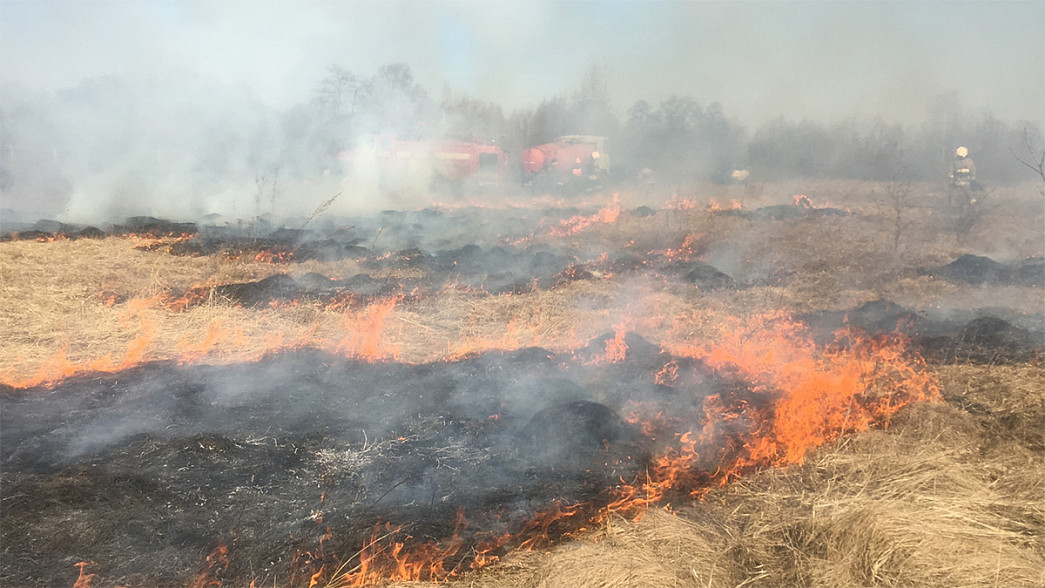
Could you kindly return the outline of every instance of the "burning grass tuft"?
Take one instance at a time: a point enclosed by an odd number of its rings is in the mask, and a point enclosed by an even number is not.
[[[858,214],[832,218],[758,221],[713,213],[702,206],[712,196],[725,203],[738,193],[683,194],[674,205],[642,217],[626,213],[635,202],[625,198],[552,234],[547,230],[531,235],[535,243],[619,252],[680,251],[725,270],[746,287],[705,292],[692,286],[620,276],[574,281],[555,287],[497,295],[448,287],[416,298],[398,296],[338,307],[307,303],[248,309],[212,298],[181,312],[163,301],[193,288],[256,280],[282,272],[348,278],[364,270],[356,261],[321,262],[314,260],[275,265],[220,256],[176,257],[125,238],[0,243],[0,321],[6,337],[0,349],[0,380],[7,384],[53,381],[69,374],[53,366],[112,371],[142,361],[174,359],[185,362],[224,363],[248,361],[288,347],[313,346],[351,356],[416,363],[459,359],[491,350],[536,346],[568,352],[612,330],[614,342],[624,336],[621,324],[669,350],[730,343],[738,356],[771,342],[763,334],[743,330],[766,317],[851,307],[885,298],[920,309],[949,298],[952,304],[995,297],[1023,299],[1041,289],[976,290],[914,274],[916,266],[944,264],[968,249],[933,204],[942,195],[929,192],[906,211],[898,247],[893,245],[894,226],[878,217],[864,187],[761,186],[742,206],[788,202],[798,192]],[[1041,364],[925,366],[919,362],[916,376],[938,377],[943,402],[913,404],[893,414],[887,430],[843,426],[861,432],[843,439],[818,437],[819,449],[786,451],[785,469],[749,469],[736,481],[669,512],[652,506],[634,521],[614,515],[546,552],[510,552],[477,574],[449,579],[452,586],[508,587],[745,586],[1039,586],[1045,584],[1045,404],[1041,392],[1045,378]],[[999,197],[978,217],[967,235],[982,242],[982,253],[1007,258],[1041,254],[1039,199],[1005,206]],[[830,380],[792,406],[800,422],[816,425],[801,410],[821,405],[841,384]],[[104,532],[86,521],[41,517],[42,524],[59,524],[80,534]],[[855,376],[862,384],[895,382],[878,365]],[[819,351],[798,363],[800,371],[770,375],[782,382],[826,359]],[[95,564],[83,564],[69,577],[79,585],[90,584]],[[763,358],[755,355],[740,371],[755,380]],[[368,457],[333,452],[321,464]],[[693,357],[712,357],[705,349]]]
[[[1045,477],[1045,465],[1038,459],[1010,472],[1016,479],[1002,485],[988,467],[993,457],[981,455],[978,448],[991,435],[966,412],[948,403],[933,403],[908,406],[888,431],[870,431],[814,451],[802,466],[765,470],[710,493],[704,499],[673,514],[657,509],[636,521],[613,518],[596,530],[540,556],[529,555],[525,563],[506,560],[474,579],[451,584],[497,588],[509,586],[622,588],[632,586],[728,587],[823,586],[1040,586],[1045,581],[1044,506],[1039,481]],[[1032,490],[1025,495],[1011,493],[1012,483],[1030,483]]]

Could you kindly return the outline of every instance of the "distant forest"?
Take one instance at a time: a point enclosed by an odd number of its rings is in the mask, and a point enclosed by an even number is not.
[[[417,82],[409,66],[392,63],[367,76],[331,65],[311,88],[301,88],[301,102],[281,112],[259,102],[245,88],[204,88],[161,77],[146,84],[113,77],[88,79],[75,88],[40,95],[5,87],[0,123],[0,190],[31,185],[37,190],[59,190],[87,174],[131,174],[143,182],[150,178],[211,186],[272,176],[305,178],[337,168],[336,153],[366,133],[391,133],[403,138],[457,138],[498,143],[515,162],[522,149],[571,134],[605,135],[615,177],[626,182],[647,167],[659,178],[674,181],[721,181],[734,169],[748,169],[758,181],[806,177],[886,181],[935,181],[944,179],[956,146],[967,146],[983,183],[1008,183],[1035,179],[1035,174],[1017,159],[1037,161],[1043,150],[1042,128],[1033,121],[1002,121],[987,113],[967,114],[955,94],[937,96],[920,125],[907,127],[879,120],[793,121],[780,117],[752,129],[728,115],[727,106],[716,102],[704,105],[689,96],[675,96],[657,103],[641,101],[616,114],[604,73],[597,67],[590,68],[572,91],[547,98],[533,107],[506,113],[501,107],[445,88],[437,96]]]

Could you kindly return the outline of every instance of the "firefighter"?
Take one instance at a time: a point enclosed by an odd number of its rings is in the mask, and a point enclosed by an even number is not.
[[[982,191],[982,186],[976,182],[975,166],[972,160],[968,156],[968,148],[961,146],[956,149],[950,175],[950,187],[948,198],[950,205],[956,206],[963,221],[971,222],[973,211],[978,202],[977,193]]]
[[[598,161],[601,155],[598,151],[594,151],[589,157],[585,167],[586,167],[585,172],[588,179],[593,181],[598,179],[599,174]]]
[[[972,160],[968,156],[968,148],[961,146],[956,149],[955,157],[952,166],[950,177],[952,186],[962,188],[976,187],[975,166]]]

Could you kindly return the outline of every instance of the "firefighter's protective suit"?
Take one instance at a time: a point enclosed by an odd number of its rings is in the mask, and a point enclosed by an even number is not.
[[[950,174],[951,184],[956,187],[968,187],[974,184],[976,179],[974,162],[968,156],[968,149],[964,147],[959,147],[956,151],[955,157],[952,163],[952,169]]]

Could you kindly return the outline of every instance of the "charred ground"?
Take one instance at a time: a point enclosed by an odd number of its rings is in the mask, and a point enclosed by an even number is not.
[[[414,540],[465,541],[443,568],[464,572],[495,535],[519,531],[548,509],[600,508],[622,482],[641,480],[670,439],[706,424],[704,398],[717,395],[739,406],[757,402],[752,383],[674,352],[687,344],[712,340],[723,320],[783,311],[800,319],[818,344],[827,345],[839,330],[905,334],[941,381],[944,402],[903,412],[890,430],[865,433],[811,453],[805,466],[750,474],[694,503],[684,491],[670,500],[679,514],[586,525],[564,518],[543,529],[547,553],[526,555],[506,541],[490,552],[506,559],[469,580],[489,586],[571,584],[600,585],[828,585],[842,577],[853,583],[951,585],[962,577],[1025,586],[1042,581],[1029,562],[1043,562],[1041,504],[1028,481],[1042,469],[1040,363],[1044,328],[1040,201],[1017,190],[998,194],[968,224],[929,188],[899,227],[874,201],[876,187],[825,185],[803,190],[818,207],[794,206],[790,187],[769,185],[714,194],[721,203],[736,195],[740,209],[709,205],[699,190],[662,201],[634,197],[542,209],[444,208],[331,221],[301,229],[218,227],[136,219],[95,232],[82,227],[30,226],[2,242],[6,326],[2,460],[5,584],[73,584],[81,560],[98,584],[183,585],[201,577],[234,586],[252,580],[303,583],[324,563],[351,560],[380,522],[401,525]],[[973,521],[967,529],[933,517],[926,484],[932,479],[944,507]],[[678,416],[683,429],[656,431],[640,424],[663,412]],[[81,373],[70,378],[45,366],[59,357]],[[980,551],[995,553],[1007,572],[973,558]],[[206,559],[220,540],[229,549],[222,563]],[[933,558],[954,569],[928,572]],[[565,531],[578,539],[551,549]],[[573,560],[603,561],[598,572]],[[986,502],[959,503],[962,491]],[[852,534],[870,525],[879,535]],[[713,462],[693,467],[712,475]]]

